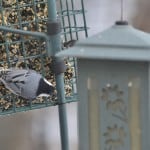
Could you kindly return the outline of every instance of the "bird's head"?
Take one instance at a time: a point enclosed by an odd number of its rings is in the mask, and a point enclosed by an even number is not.
[[[49,81],[44,78],[41,78],[40,83],[39,81],[39,86],[37,92],[37,96],[40,97],[42,96],[47,97],[53,94],[55,90],[55,88]]]

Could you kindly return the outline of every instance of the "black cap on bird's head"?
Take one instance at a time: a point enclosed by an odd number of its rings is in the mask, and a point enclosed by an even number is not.
[[[52,95],[55,89],[53,85],[44,78],[41,78],[39,82],[39,86],[36,93],[37,96],[47,96]]]

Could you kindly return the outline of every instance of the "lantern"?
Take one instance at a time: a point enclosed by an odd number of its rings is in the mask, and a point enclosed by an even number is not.
[[[82,150],[148,150],[150,147],[150,133],[149,129],[150,125],[150,84],[150,36],[149,34],[136,29],[124,22],[118,22],[106,30],[93,36],[78,42],[74,47],[56,54],[60,57],[77,57],[77,69],[78,74],[77,89],[79,102],[78,106],[79,130],[79,149]]]

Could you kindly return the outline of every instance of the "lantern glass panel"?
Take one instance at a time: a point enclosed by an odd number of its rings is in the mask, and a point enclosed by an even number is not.
[[[80,60],[78,64],[78,70],[81,75],[78,80],[79,82],[78,86],[79,98],[82,97],[80,100],[79,109],[80,125],[82,124],[79,130],[82,132],[78,133],[83,137],[88,132],[89,137],[87,139],[89,146],[89,150],[127,150],[142,150],[146,144],[146,140],[147,134],[145,122],[148,120],[147,115],[148,107],[146,103],[148,99],[148,94],[146,89],[148,89],[148,85],[147,81],[148,77],[148,67],[147,63],[139,62],[132,63],[132,62],[107,61],[89,60]],[[87,120],[84,115],[84,120],[82,119],[84,114],[86,114],[87,111]],[[88,124],[88,130],[84,127]],[[82,148],[82,142],[80,146]],[[86,89],[84,89],[86,84]],[[81,119],[80,114],[82,117]]]
[[[131,78],[128,85],[129,89],[129,104],[130,108],[129,123],[130,132],[131,142],[131,149],[134,150],[141,150],[141,126],[140,121],[141,123],[140,116],[140,112],[141,114],[140,107],[140,96],[141,98],[140,91],[141,91],[140,86],[141,88],[140,82],[141,82],[140,78],[136,77],[132,78]]]
[[[89,77],[87,80],[88,94],[88,101],[89,119],[88,117],[89,123],[89,136],[90,134],[89,145],[91,150],[93,149],[94,150],[99,150],[100,144],[99,146],[100,133],[99,135],[100,131],[100,126],[99,109],[99,95],[98,84],[97,80],[93,77]]]

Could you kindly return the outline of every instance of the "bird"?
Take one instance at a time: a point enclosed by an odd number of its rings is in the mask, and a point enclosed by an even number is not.
[[[24,98],[28,100],[32,100],[38,97],[42,97],[42,96],[46,97],[51,96],[55,89],[54,86],[50,82],[39,73],[34,70],[29,69],[11,68],[6,69],[2,68],[0,70],[0,81],[4,84],[5,88],[9,90],[14,94],[20,97]]]
[[[73,39],[65,42],[63,42],[62,50],[63,49],[71,47],[73,47],[76,43],[78,41]]]

